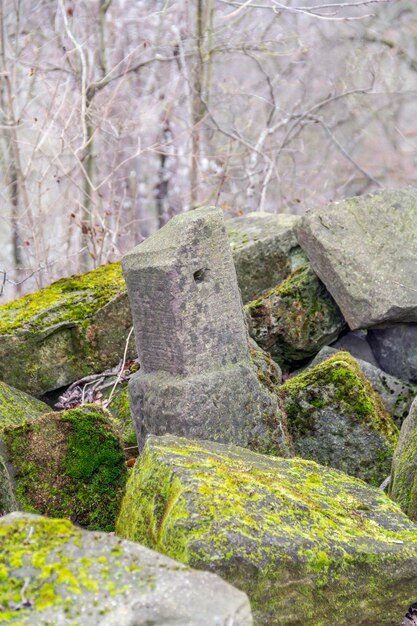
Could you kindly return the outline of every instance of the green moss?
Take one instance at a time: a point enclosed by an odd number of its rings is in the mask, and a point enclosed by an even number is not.
[[[325,626],[332,620],[340,625],[374,623],[390,625],[396,610],[403,610],[415,591],[417,572],[413,569],[414,584],[410,582],[409,559],[416,558],[417,529],[383,493],[339,472],[299,459],[289,460],[265,457],[235,447],[205,442],[193,442],[170,436],[148,439],[143,455],[132,471],[117,524],[117,532],[123,537],[138,541],[192,566],[216,571],[250,595],[256,623],[268,625],[306,623],[316,626]],[[390,577],[402,569],[402,588],[395,588]],[[357,616],[370,618],[377,613],[376,622],[361,620]],[[299,621],[294,621],[294,606]]]
[[[112,414],[115,427],[120,434],[123,444],[128,447],[135,446],[137,445],[136,433],[135,433],[129,399],[128,388],[127,383],[123,383],[117,387],[107,408],[110,412]],[[104,394],[105,399],[110,394]]]
[[[0,381],[0,430],[5,426],[14,425],[18,425],[27,420],[35,418],[50,411],[50,407],[44,403]]]
[[[126,290],[119,263],[114,263],[97,269],[82,275],[62,279],[41,290],[0,306],[0,335],[7,335],[25,331],[33,331],[38,332],[46,328],[66,321],[77,322],[84,322],[113,298]]]
[[[119,439],[111,427],[109,416],[95,406],[86,406],[61,413],[51,413],[20,426],[4,429],[4,438],[12,463],[16,470],[16,496],[24,510],[60,517],[66,517],[90,529],[113,530],[126,479],[126,469],[123,451]]]
[[[335,339],[346,325],[339,308],[324,286],[313,272],[308,264],[304,264],[293,272],[281,283],[276,287],[267,291],[257,299],[247,304],[245,308],[249,322],[250,334],[262,348],[269,351],[281,367],[286,369],[295,367],[317,352],[323,346]]]
[[[296,451],[300,455],[337,468],[359,477],[377,486],[389,474],[390,464],[398,438],[398,430],[380,398],[362,372],[356,361],[347,353],[340,352],[311,369],[288,380],[283,384],[279,391],[287,416],[288,427],[293,439]]]

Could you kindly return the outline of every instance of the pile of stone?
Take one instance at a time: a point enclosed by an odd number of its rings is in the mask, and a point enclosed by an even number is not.
[[[208,207],[181,214],[123,258],[127,291],[118,264],[60,282],[0,308],[0,445],[0,509],[7,514],[0,521],[0,623],[129,625],[133,624],[315,626],[336,623],[341,626],[398,626],[411,623],[417,594],[417,267],[417,191],[408,189],[351,199],[307,212],[303,218],[259,213],[224,221],[222,211]],[[134,375],[111,377],[107,392],[97,392],[97,374],[137,357],[141,367]],[[70,407],[75,385],[78,395],[96,403]],[[60,393],[65,411],[51,411],[50,405]],[[127,338],[133,321],[136,347]],[[130,408],[137,442],[131,441]],[[129,456],[140,453],[132,470]]]

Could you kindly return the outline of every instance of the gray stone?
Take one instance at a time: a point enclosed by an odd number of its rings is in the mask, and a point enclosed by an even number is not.
[[[295,233],[295,228],[301,217],[291,215],[257,212],[226,220],[226,228],[232,250],[239,287],[241,291],[243,302],[248,302],[265,290],[273,287],[283,280],[305,260],[305,256],[298,245]]]
[[[365,361],[377,367],[379,367],[378,363],[374,355],[367,339],[367,332],[363,330],[355,330],[347,333],[338,338],[331,346],[332,347],[339,351],[347,351],[358,360]]]
[[[381,398],[387,411],[393,418],[397,426],[400,428],[403,421],[408,414],[412,402],[417,393],[417,386],[403,381],[388,374],[379,368],[366,361],[356,358],[356,360],[362,371],[371,384],[374,390]],[[309,365],[310,368],[324,361],[338,352],[334,347],[327,346],[322,349]]]
[[[117,365],[122,357],[132,322],[126,288],[119,263],[113,263],[96,269],[85,274],[62,279],[34,293],[29,294],[0,306],[0,380],[37,397],[69,384],[83,377]],[[128,356],[135,357],[135,351],[128,345]]]
[[[250,607],[247,596],[213,574],[195,571],[173,560],[135,543],[120,540],[114,535],[79,530],[66,520],[50,519],[30,514],[14,513],[0,519],[0,540],[2,563],[0,622],[6,624],[41,626],[151,626],[251,626],[252,622]]]
[[[409,517],[415,521],[417,520],[417,397],[411,406],[409,414],[403,423],[400,433],[399,441],[395,451],[392,466],[390,493],[391,497],[400,505],[402,509]]]
[[[417,322],[417,191],[414,187],[401,190],[385,191],[371,195],[352,198],[310,211],[303,217],[297,232],[298,240],[311,262],[313,268],[335,299],[351,329],[364,328],[387,322]]]
[[[122,262],[130,299],[141,368],[129,382],[130,400],[140,449],[144,446],[145,435],[172,433],[185,436],[234,443],[276,453],[286,452],[286,432],[278,405],[277,397],[259,382],[255,366],[250,359],[246,326],[230,248],[225,230],[222,210],[206,208],[191,211],[175,217],[163,228],[125,256]]]
[[[281,387],[282,407],[286,412],[288,428],[292,437],[296,455],[336,468],[378,487],[389,473],[394,450],[398,439],[398,430],[392,418],[385,409],[381,399],[375,392],[359,367],[355,359],[345,352],[339,352],[313,368],[287,380]]]
[[[283,370],[291,370],[299,366],[316,353],[323,346],[336,339],[346,326],[345,322],[339,308],[325,287],[312,270],[308,262],[295,271],[281,283],[263,294],[257,299],[247,304],[245,308],[250,334],[262,348],[270,352]]]
[[[24,421],[33,419],[51,411],[51,408],[45,403],[31,396],[0,381],[0,430],[6,426],[21,425]]]
[[[400,623],[407,607],[416,598],[417,578],[417,528],[383,492],[343,473],[300,459],[282,459],[256,454],[245,449],[208,442],[189,441],[173,436],[149,437],[143,454],[132,470],[116,531],[124,537],[136,540],[190,565],[219,573],[222,577],[246,592],[250,598],[255,623],[259,626],[390,626]]]
[[[368,339],[380,367],[390,374],[399,378],[415,383],[417,383],[417,324],[398,324],[389,328],[373,329],[368,332]]]

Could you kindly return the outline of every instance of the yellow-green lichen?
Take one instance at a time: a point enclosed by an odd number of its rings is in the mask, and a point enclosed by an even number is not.
[[[298,459],[287,460],[267,457],[231,446],[190,441],[170,436],[149,439],[142,456],[131,473],[116,530],[121,536],[141,542],[187,564],[216,571],[228,580],[248,593],[251,598],[256,624],[295,624],[293,610],[296,605],[299,621],[314,626],[326,626],[331,618],[341,625],[369,623],[359,620],[358,615],[370,619],[376,610],[378,624],[387,626],[412,597],[417,576],[417,565],[412,568],[413,585],[409,580],[409,558],[417,559],[417,529],[383,493],[339,472],[321,467],[315,463]],[[397,576],[400,569],[403,588],[394,590],[389,576]],[[384,592],[384,585],[389,591],[381,604],[375,609],[376,597]]]
[[[77,322],[84,321],[115,297],[126,290],[119,262],[101,267],[82,275],[62,279],[39,291],[22,297],[4,305],[0,306],[0,335],[7,335],[25,331],[30,332],[39,332],[46,328],[66,321]]]
[[[398,430],[380,398],[362,372],[356,361],[348,353],[340,352],[314,367],[286,381],[280,389],[282,404],[286,411],[288,427],[293,439],[296,452],[300,455],[325,464],[329,464],[377,485],[388,475],[392,457],[398,438]]]
[[[0,431],[4,426],[14,425],[18,425],[27,420],[37,417],[50,411],[50,407],[44,403],[0,381]]]
[[[250,334],[262,348],[269,351],[282,368],[293,368],[317,352],[322,347],[336,338],[346,325],[339,308],[324,286],[313,272],[307,263],[293,271],[279,286],[265,292],[257,299],[247,304],[245,308],[249,324]]]

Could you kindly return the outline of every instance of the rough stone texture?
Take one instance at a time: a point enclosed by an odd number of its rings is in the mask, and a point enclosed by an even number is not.
[[[335,340],[346,326],[345,322],[338,307],[324,286],[311,269],[308,263],[296,270],[280,284],[245,306],[250,334],[263,349],[268,350],[283,369],[294,369],[319,351],[321,347]]]
[[[13,481],[14,491],[19,508],[28,511],[59,517],[66,517],[79,524],[93,530],[113,530],[126,480],[126,464],[120,441],[113,429],[108,414],[94,405],[69,410],[62,413],[50,413],[16,426],[4,428],[1,433],[3,453],[9,473]]]
[[[417,322],[417,248],[415,244],[417,237],[417,191],[414,187],[401,190],[385,191],[376,194],[352,198],[309,212],[303,217],[297,232],[298,240],[311,262],[313,268],[335,299],[351,329],[364,328],[387,322]]]
[[[392,466],[392,475],[390,493],[391,497],[399,504],[404,512],[408,514],[411,519],[417,520],[417,398],[412,405],[409,414],[403,423],[400,433],[399,443],[395,451]]]
[[[336,349],[338,351],[347,351],[355,358],[359,360],[368,362],[377,367],[380,367],[374,355],[371,347],[368,341],[367,332],[363,330],[355,330],[347,333],[339,337],[337,341],[331,344],[331,347]]]
[[[171,436],[149,438],[143,455],[130,476],[117,527],[120,536],[137,540],[185,563],[216,572],[249,595],[256,625],[270,626],[371,626],[392,626],[400,623],[408,605],[415,600],[417,580],[417,528],[384,493],[338,471],[299,459],[279,459],[256,454],[244,449],[207,442],[193,442]]]
[[[387,372],[402,379],[417,383],[417,324],[399,324],[387,328],[375,329],[368,331],[368,339],[379,365]]]
[[[23,421],[33,419],[52,410],[49,406],[33,397],[10,386],[5,383],[0,381],[0,429],[5,426],[21,424]]]
[[[252,621],[249,603],[245,595],[213,574],[193,570],[137,544],[121,540],[113,535],[82,531],[66,520],[50,519],[28,514],[15,513],[0,519],[0,548],[2,559],[0,566],[0,624],[46,626],[252,626]]]
[[[175,217],[163,228],[124,257],[123,264],[130,300],[141,369],[129,382],[130,398],[139,447],[143,447],[146,435],[172,433],[189,437],[236,443],[265,452],[287,453],[286,432],[276,398],[258,379],[255,365],[250,360],[247,331],[231,251],[225,230],[222,210],[207,208],[190,211]]]
[[[127,336],[132,323],[126,289],[119,264],[112,264],[82,275],[60,280],[46,288],[13,301],[0,307],[0,379],[17,388],[37,396],[70,383],[86,375],[101,371],[118,363],[123,353]],[[135,352],[132,341],[132,357]]]
[[[284,279],[301,263],[305,262],[305,256],[298,245],[295,233],[295,227],[300,220],[298,216],[257,212],[226,220],[226,228],[232,250],[237,278],[243,301],[248,302],[265,290],[273,287]]]
[[[379,485],[389,474],[394,449],[398,439],[398,430],[379,397],[361,371],[356,361],[347,353],[341,352],[313,368],[286,381],[279,389],[287,416],[288,428],[292,436],[295,452],[302,457],[342,470],[351,475],[356,476],[374,485]]]
[[[50,407],[44,403],[0,381],[0,434],[2,429],[8,426],[15,426],[36,418],[51,411]],[[4,445],[0,437],[0,515],[17,509],[17,503],[14,492],[13,481],[6,462]]]
[[[393,418],[399,429],[407,416],[412,402],[417,394],[417,386],[403,381],[388,374],[379,368],[366,361],[357,358],[356,360],[363,373],[371,384],[374,390],[381,398],[387,411]],[[310,368],[324,361],[338,352],[334,347],[324,347],[318,354],[309,366]]]

